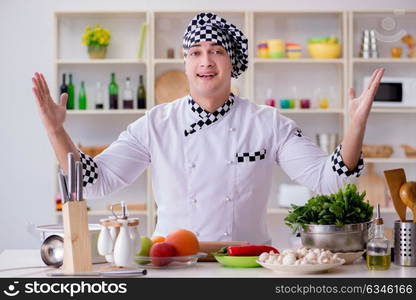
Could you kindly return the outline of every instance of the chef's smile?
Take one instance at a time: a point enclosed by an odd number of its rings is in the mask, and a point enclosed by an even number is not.
[[[204,95],[210,92],[210,95],[220,93],[227,94],[229,90],[229,83],[231,78],[232,68],[231,60],[229,55],[225,48],[217,43],[208,41],[202,41],[197,43],[196,43],[189,48],[186,56],[185,65],[186,74],[191,88],[191,94],[198,95]]]
[[[210,80],[214,78],[216,75],[217,77],[217,73],[198,73],[197,76],[198,77],[202,80]]]

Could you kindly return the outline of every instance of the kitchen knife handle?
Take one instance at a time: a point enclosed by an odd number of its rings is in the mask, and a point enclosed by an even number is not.
[[[81,162],[77,162],[75,163],[76,175],[76,200],[78,201],[82,201],[83,199],[83,182],[82,167]]]
[[[69,196],[69,200],[71,201],[75,200],[76,194],[75,196],[76,190],[76,177],[75,162],[73,153],[69,153],[67,154],[68,164],[68,173],[67,171],[68,177]]]
[[[68,194],[66,186],[65,178],[61,171],[60,173],[59,171],[58,175],[58,179],[60,191],[62,203],[63,204],[68,201]]]

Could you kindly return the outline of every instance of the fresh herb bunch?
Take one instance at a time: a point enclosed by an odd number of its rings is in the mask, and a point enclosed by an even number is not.
[[[289,209],[289,214],[285,219],[285,224],[289,226],[294,233],[301,228],[305,228],[309,224],[334,225],[340,226],[348,224],[353,224],[367,222],[371,220],[373,213],[373,207],[368,202],[364,200],[366,193],[365,191],[360,194],[354,184],[347,184],[344,189],[341,188],[337,193],[328,195],[318,195],[313,197],[303,206],[292,205],[291,209]]]

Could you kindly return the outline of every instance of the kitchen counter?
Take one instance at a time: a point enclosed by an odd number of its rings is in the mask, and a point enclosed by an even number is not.
[[[216,262],[204,262],[198,263],[194,266],[180,269],[148,269],[147,277],[188,277],[192,278],[205,277],[229,277],[234,278],[238,277],[245,278],[257,277],[263,278],[272,277],[327,277],[331,278],[342,277],[372,277],[395,278],[399,277],[416,278],[416,267],[400,267],[392,264],[390,269],[386,271],[368,271],[364,260],[360,259],[353,264],[340,266],[325,273],[303,275],[293,275],[285,273],[278,273],[261,267],[257,268],[227,268]],[[24,250],[4,250],[0,255],[0,277],[49,277],[49,273],[59,272],[54,268],[47,267],[41,259],[39,249],[26,249]],[[94,269],[101,268],[107,264],[94,264]]]

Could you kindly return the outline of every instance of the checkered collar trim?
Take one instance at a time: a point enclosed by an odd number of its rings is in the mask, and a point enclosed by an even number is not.
[[[194,133],[198,130],[200,130],[207,126],[211,125],[223,117],[226,113],[230,111],[235,101],[235,97],[231,92],[229,97],[224,103],[224,104],[215,111],[211,113],[202,108],[199,104],[195,102],[191,95],[188,95],[188,103],[193,113],[195,113],[200,120],[190,125],[188,129],[184,130],[184,135],[187,136]]]

